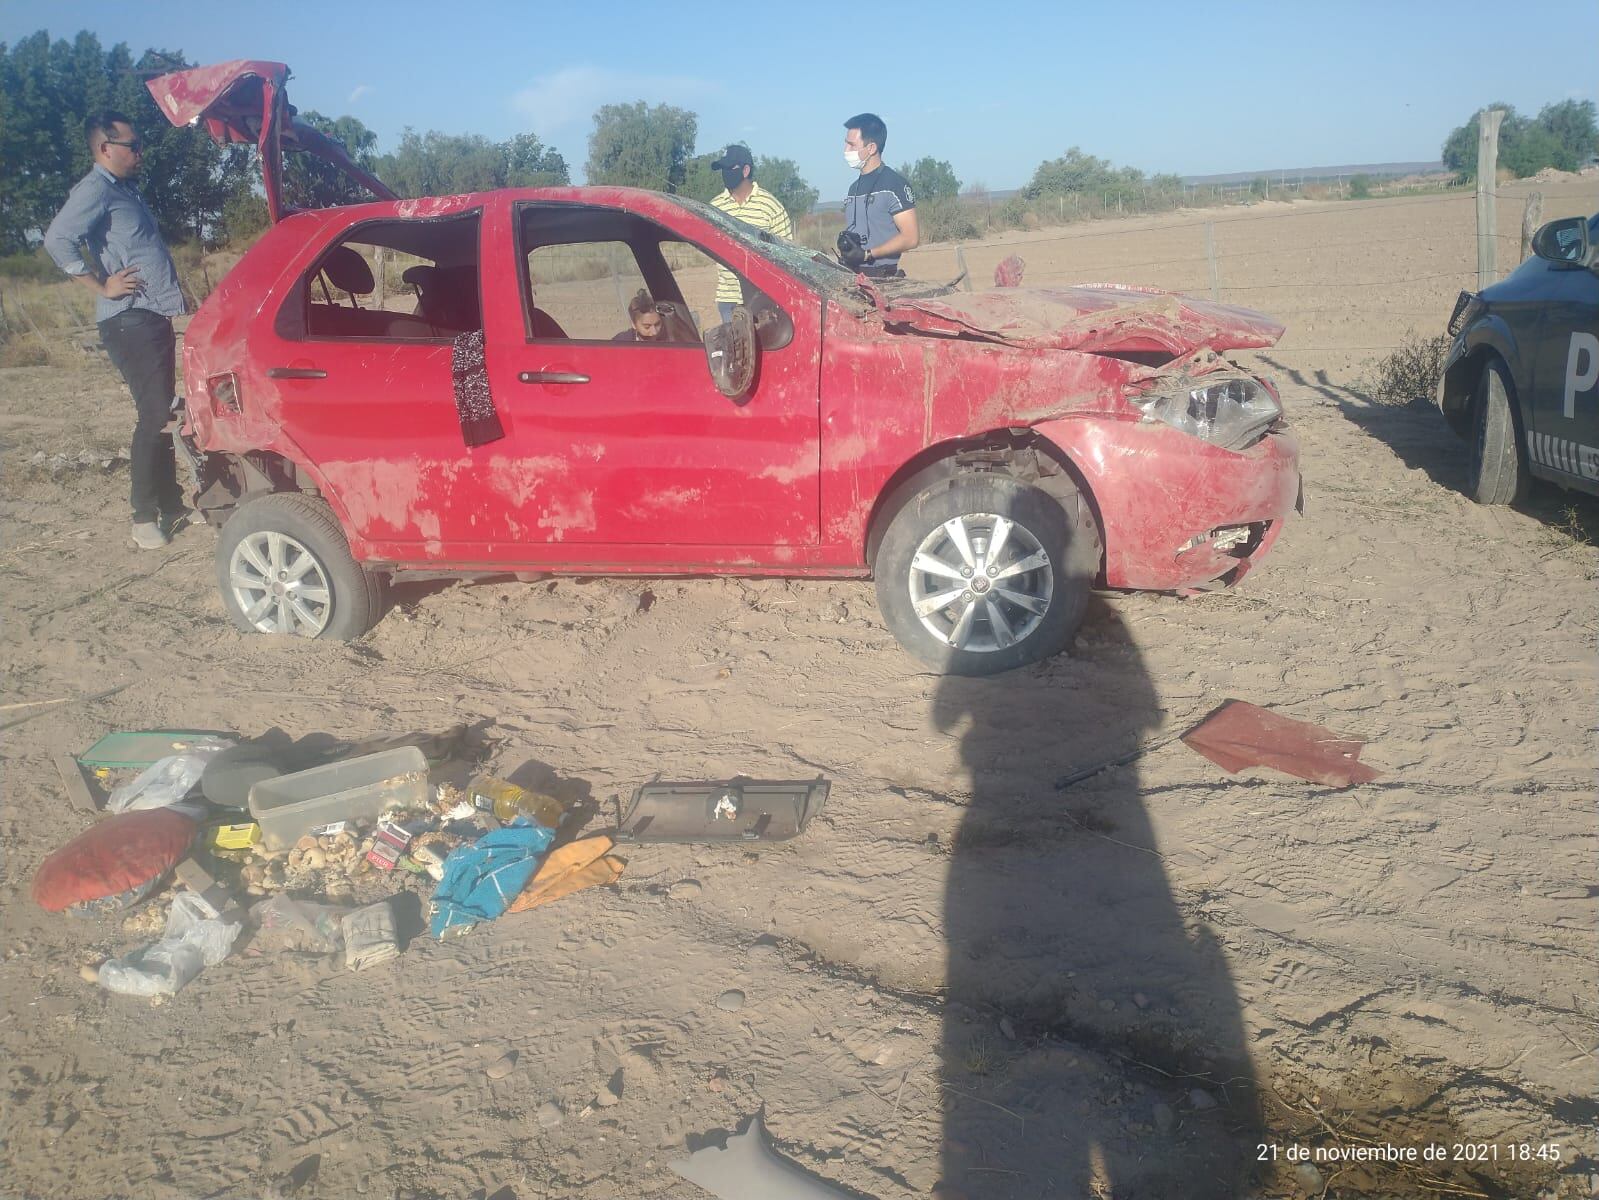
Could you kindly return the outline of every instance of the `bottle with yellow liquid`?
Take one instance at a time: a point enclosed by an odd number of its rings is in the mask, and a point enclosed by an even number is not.
[[[468,785],[468,792],[475,807],[481,810],[491,810],[496,818],[503,823],[508,823],[520,815],[554,830],[558,828],[565,815],[565,805],[556,798],[526,789],[507,780],[485,774],[474,777]]]

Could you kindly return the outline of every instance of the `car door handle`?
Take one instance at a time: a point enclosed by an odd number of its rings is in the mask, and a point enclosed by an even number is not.
[[[277,366],[268,369],[266,373],[269,379],[281,379],[302,380],[323,379],[327,377],[327,372],[320,369]]]
[[[562,371],[525,371],[518,374],[519,382],[529,384],[583,384],[590,381],[590,376],[581,373]]]

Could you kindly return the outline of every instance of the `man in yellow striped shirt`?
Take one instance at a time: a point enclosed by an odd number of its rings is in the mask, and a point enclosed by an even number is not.
[[[749,149],[740,143],[726,146],[720,157],[712,163],[712,168],[721,172],[726,189],[711,200],[712,205],[735,219],[787,241],[793,241],[793,228],[788,214],[776,197],[759,186],[754,177],[754,163]],[[716,297],[718,310],[723,324],[729,319],[733,308],[744,300],[739,277],[725,266],[719,269]]]

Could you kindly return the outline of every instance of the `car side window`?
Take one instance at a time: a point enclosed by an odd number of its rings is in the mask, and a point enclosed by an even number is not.
[[[629,301],[641,290],[648,290],[634,250],[626,241],[604,240],[536,245],[526,254],[526,267],[536,311],[534,337],[564,337],[575,340],[609,340],[627,325]]]
[[[457,217],[367,222],[357,226],[320,255],[303,277],[290,300],[303,315],[304,336],[316,339],[371,341],[437,341],[482,328],[479,276],[479,214],[475,212]]]

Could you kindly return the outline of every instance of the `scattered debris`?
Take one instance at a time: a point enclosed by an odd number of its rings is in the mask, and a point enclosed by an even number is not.
[[[1291,719],[1240,700],[1228,700],[1181,738],[1197,752],[1232,774],[1248,766],[1268,766],[1301,779],[1341,788],[1377,779],[1381,774],[1358,760],[1364,741],[1344,737],[1315,724]]]
[[[613,844],[612,839],[602,835],[572,842],[549,853],[526,888],[512,901],[508,911],[519,912],[545,904],[590,887],[610,884],[620,876],[625,866],[623,860],[609,854]]]
[[[750,1121],[745,1131],[728,1137],[724,1148],[712,1144],[697,1150],[684,1159],[668,1163],[669,1169],[682,1178],[696,1184],[722,1200],[746,1200],[750,1197],[760,1197],[764,1200],[846,1200],[849,1194],[810,1174],[772,1149],[760,1116],[756,1114]]]
[[[492,1080],[500,1080],[510,1075],[515,1068],[518,1058],[518,1051],[511,1049],[489,1064],[485,1069],[486,1076]]]
[[[37,871],[32,884],[32,897],[42,910],[87,915],[129,908],[151,894],[188,850],[195,836],[196,823],[186,815],[166,808],[115,815],[98,822],[46,858]]]
[[[249,789],[249,810],[261,825],[264,843],[275,849],[287,847],[316,827],[337,820],[374,820],[388,808],[427,807],[427,761],[422,751],[413,745],[336,762],[258,782]]]
[[[650,783],[638,787],[622,820],[616,840],[636,842],[684,842],[738,840],[783,840],[797,836],[824,806],[831,785],[823,778],[810,781],[759,781],[738,777],[724,782]]]
[[[38,451],[27,459],[28,465],[45,471],[55,478],[69,471],[78,471],[89,469],[110,472],[129,462],[129,451],[125,449],[112,451],[84,448],[75,453]]]
[[[224,919],[209,915],[209,906],[192,892],[183,892],[174,898],[163,938],[124,957],[108,960],[99,967],[97,979],[101,987],[121,995],[164,996],[175,994],[206,967],[219,963],[229,954],[242,926],[237,919]]]
[[[488,833],[472,844],[459,846],[445,861],[443,876],[433,895],[430,931],[435,938],[463,932],[475,924],[499,917],[533,877],[540,857],[555,835],[549,828],[520,817],[509,826]]]

